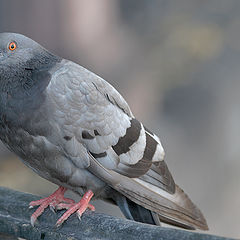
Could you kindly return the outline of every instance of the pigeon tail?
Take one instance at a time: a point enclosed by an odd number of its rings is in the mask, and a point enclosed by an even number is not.
[[[179,227],[190,230],[196,229],[192,226],[185,224],[184,224],[173,219],[168,218],[163,216],[161,216],[154,212],[149,210],[134,202],[122,195],[118,195],[117,199],[115,199],[116,202],[118,206],[124,215],[127,219],[132,220],[143,223],[154,225],[161,226],[161,222],[173,225],[177,227]]]

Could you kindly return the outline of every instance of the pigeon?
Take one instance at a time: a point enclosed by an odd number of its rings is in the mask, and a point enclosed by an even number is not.
[[[31,218],[32,226],[47,207],[58,210],[63,209],[67,210],[56,223],[58,227],[74,213],[80,218],[87,209],[94,211],[94,207],[90,202],[91,198],[101,199],[119,206],[126,218],[144,223],[158,225],[162,222],[186,229],[196,229],[207,230],[208,228],[206,220],[201,212],[178,185],[174,181],[164,159],[165,153],[159,138],[139,121],[134,116],[127,103],[114,87],[100,77],[76,63],[62,58],[50,52],[33,40],[23,35],[15,33],[0,33],[0,139],[8,148],[20,158],[22,162],[42,177],[56,184],[60,187],[50,196],[30,203],[30,207],[38,206]],[[78,202],[63,196],[68,189],[80,195],[82,199]]]

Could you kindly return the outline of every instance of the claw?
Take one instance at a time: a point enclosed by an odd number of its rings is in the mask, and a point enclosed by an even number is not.
[[[30,222],[33,228],[35,225],[35,223],[37,219],[35,218],[37,217],[31,216],[30,221]]]
[[[79,220],[80,221],[81,221],[82,213],[81,215],[78,211],[77,213],[77,216]]]
[[[56,213],[55,208],[54,206],[50,205],[49,207],[52,212],[55,213]]]

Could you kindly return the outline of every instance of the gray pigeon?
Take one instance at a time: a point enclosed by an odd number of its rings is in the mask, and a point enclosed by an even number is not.
[[[73,213],[77,211],[79,218],[87,208],[95,209],[89,202],[92,197],[102,199],[118,205],[125,216],[130,219],[151,224],[159,225],[163,222],[187,229],[197,229],[207,230],[208,226],[201,212],[175,183],[164,160],[164,151],[159,138],[135,118],[128,105],[121,95],[108,83],[98,76],[77,64],[59,57],[51,53],[31,39],[17,33],[0,33],[0,138],[4,144],[22,160],[29,167],[42,177],[58,185],[59,189],[47,198],[30,203],[30,206],[40,205],[31,218],[32,225],[46,207],[60,209],[64,208],[68,209],[57,223],[58,226]],[[64,192],[68,189],[73,191],[84,197],[77,203],[64,197]]]

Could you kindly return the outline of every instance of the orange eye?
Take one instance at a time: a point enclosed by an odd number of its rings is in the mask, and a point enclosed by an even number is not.
[[[15,42],[11,42],[8,47],[10,49],[8,50],[14,51],[17,47],[16,43]]]

